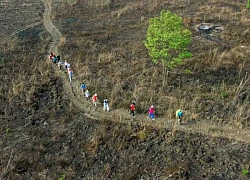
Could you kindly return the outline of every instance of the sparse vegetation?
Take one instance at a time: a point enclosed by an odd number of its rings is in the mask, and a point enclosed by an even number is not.
[[[243,142],[249,142],[249,120],[250,109],[248,92],[249,88],[249,52],[250,34],[248,29],[249,17],[245,2],[240,1],[210,0],[193,1],[149,0],[145,1],[133,0],[97,0],[91,1],[83,0],[53,1],[51,18],[63,36],[59,41],[58,52],[63,60],[67,60],[72,64],[74,71],[74,80],[71,87],[67,82],[65,72],[58,72],[56,67],[47,61],[48,50],[53,38],[42,23],[44,8],[41,0],[33,0],[15,5],[16,1],[2,2],[1,21],[3,26],[0,30],[0,57],[4,57],[5,62],[0,64],[0,128],[1,144],[0,179],[161,179],[222,179],[234,180],[240,177],[247,179],[249,175],[244,175],[242,163],[248,171],[249,145]],[[179,70],[168,72],[168,83],[163,84],[162,65],[153,63],[143,42],[149,26],[148,20],[158,16],[164,8],[182,18],[185,28],[192,32],[192,40],[187,49],[194,55],[177,66]],[[112,109],[110,113],[81,108],[88,105],[81,96],[78,83],[84,80],[92,93],[96,91],[101,100],[108,96]],[[180,107],[184,109],[186,125],[175,126],[174,112]],[[125,111],[132,100],[136,100],[137,118],[131,120]],[[152,104],[156,106],[157,118],[155,122],[146,121],[147,108]],[[201,31],[196,27],[202,23],[210,23],[214,25],[212,32]],[[98,120],[92,117],[91,113],[95,114]],[[7,133],[7,124],[11,132]]]
[[[66,176],[65,174],[62,174],[60,178],[57,180],[65,180]]]

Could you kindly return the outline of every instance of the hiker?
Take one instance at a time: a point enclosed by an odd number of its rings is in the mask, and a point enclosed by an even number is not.
[[[58,55],[57,57],[57,61],[59,64],[60,59],[60,55]]]
[[[181,122],[183,117],[183,113],[181,109],[178,109],[176,112],[176,118],[178,118],[178,124],[181,125]]]
[[[148,117],[150,120],[152,117],[152,120],[155,120],[155,110],[153,105],[149,108],[149,112]]]
[[[57,58],[55,54],[54,53],[53,59],[53,63],[56,64],[57,62]]]
[[[53,52],[51,52],[49,56],[49,58],[52,62],[53,56]]]
[[[104,108],[103,106],[103,111],[105,111],[109,112],[108,98],[104,99],[104,104],[103,102]]]
[[[61,60],[59,60],[58,63],[59,70],[62,70],[62,66],[63,64]]]
[[[95,108],[96,110],[97,108],[97,102],[98,100],[96,92],[92,97],[93,104]]]
[[[68,62],[66,61],[65,60],[64,65],[66,72],[68,71]]]
[[[82,94],[84,94],[86,90],[86,86],[84,82],[81,84]]]
[[[71,71],[72,69],[70,64],[68,62],[67,67],[67,72]]]
[[[133,118],[135,115],[135,111],[134,113],[135,109],[135,102],[134,100],[130,106],[130,114]]]
[[[71,84],[72,81],[73,72],[72,68],[68,68],[69,80]]]
[[[86,89],[85,94],[86,100],[89,101],[90,92],[87,90]]]

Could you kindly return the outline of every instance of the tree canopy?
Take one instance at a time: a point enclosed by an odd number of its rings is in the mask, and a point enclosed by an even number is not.
[[[191,57],[192,55],[188,50],[187,45],[191,43],[191,38],[192,32],[185,28],[182,22],[182,18],[179,16],[168,11],[161,11],[160,17],[151,18],[149,22],[149,26],[148,28],[146,40],[143,42],[148,50],[153,62],[155,63],[162,62],[164,67],[171,69],[175,68],[178,64],[182,63],[183,59]]]

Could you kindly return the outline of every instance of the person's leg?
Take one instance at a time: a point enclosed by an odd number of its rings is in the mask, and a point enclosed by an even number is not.
[[[151,115],[153,121],[154,119],[155,121],[155,116],[153,112]]]
[[[109,105],[108,104],[106,105],[107,111],[108,113],[109,111]]]
[[[106,110],[106,106],[104,102],[103,109],[104,112]]]

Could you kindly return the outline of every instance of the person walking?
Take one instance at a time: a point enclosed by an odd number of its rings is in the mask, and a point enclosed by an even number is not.
[[[88,102],[89,100],[90,92],[87,90],[85,92],[85,97]]]
[[[103,112],[104,111],[110,112],[109,111],[108,98],[104,99],[104,101],[103,106],[104,104],[103,108]]]
[[[183,117],[183,113],[181,109],[178,109],[176,112],[176,117],[178,120],[178,124],[181,125],[181,122]]]
[[[130,116],[134,117],[135,115],[135,102],[134,100],[130,106]]]
[[[93,105],[95,107],[95,111],[97,108],[97,104],[98,98],[96,92],[92,97]]]
[[[64,63],[65,71],[68,72],[68,62],[66,60]]]
[[[72,68],[68,68],[69,79],[70,83],[72,82],[73,72]]]
[[[58,65],[59,70],[62,70],[62,66],[63,64],[61,60],[59,60]]]
[[[61,59],[60,60],[60,55],[57,55],[57,60],[58,64],[59,62]]]
[[[155,120],[155,109],[153,105],[149,108],[148,118],[151,119],[152,117],[152,120]]]
[[[57,58],[55,54],[54,53],[53,59],[53,63],[56,64],[57,62]]]
[[[50,61],[52,62],[53,58],[53,52],[51,52],[49,56]]]
[[[86,86],[84,82],[81,84],[82,95],[83,94],[85,94],[86,88]]]

